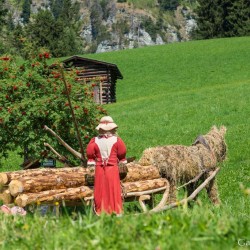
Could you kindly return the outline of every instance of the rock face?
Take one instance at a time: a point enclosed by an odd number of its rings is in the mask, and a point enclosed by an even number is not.
[[[132,11],[130,8],[126,8],[122,5],[117,4],[115,10],[113,10],[112,17],[111,15],[105,23],[103,20],[103,25],[109,30],[111,30],[111,38],[100,42],[97,47],[96,52],[97,53],[125,49],[129,49],[146,46],[157,45],[161,45],[167,43],[179,42],[183,41],[187,41],[191,39],[190,35],[192,31],[196,26],[196,22],[194,18],[194,15],[191,10],[185,7],[179,6],[174,14],[174,20],[171,24],[163,20],[162,30],[158,30],[156,26],[157,18],[153,16],[149,15],[143,11],[135,10]],[[128,31],[121,34],[118,28],[114,29],[114,27],[121,23],[121,22],[125,24],[129,27]],[[150,19],[153,24],[154,30],[159,31],[152,34],[150,32],[150,28],[145,23],[145,19]],[[85,36],[86,41],[89,37]]]
[[[116,51],[122,49],[120,45],[115,42],[113,42],[109,40],[105,40],[100,43],[99,44],[97,48],[96,53],[108,52],[112,51]]]
[[[80,11],[82,23],[82,29],[80,35],[84,42],[84,48],[86,52],[99,53],[117,50],[134,48],[146,46],[157,45],[176,42],[187,41],[191,39],[190,35],[192,31],[196,26],[196,22],[194,18],[195,14],[188,7],[179,6],[173,15],[170,22],[165,19],[159,19],[159,15],[153,14],[148,10],[138,9],[126,3],[118,3],[114,0],[110,0],[105,7],[98,6],[100,13],[97,18],[100,18],[98,27],[102,26],[102,37],[93,37],[94,23],[90,13],[93,11],[93,3],[90,1],[82,1]],[[42,9],[50,9],[49,0],[33,0],[31,4],[31,14],[35,14]],[[22,23],[20,7],[19,9],[12,6],[14,23]],[[87,51],[91,48],[92,51]],[[103,37],[103,30],[105,35]]]

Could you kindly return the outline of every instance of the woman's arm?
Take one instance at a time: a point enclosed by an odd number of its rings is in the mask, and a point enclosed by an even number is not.
[[[87,165],[95,166],[96,164],[95,160],[96,156],[95,151],[95,138],[92,138],[87,146],[86,153],[87,153],[87,157],[88,161],[87,160]]]
[[[117,153],[117,157],[119,160],[119,162],[126,163],[127,163],[126,154],[126,146],[122,139],[118,137],[117,140],[117,149],[118,147]]]

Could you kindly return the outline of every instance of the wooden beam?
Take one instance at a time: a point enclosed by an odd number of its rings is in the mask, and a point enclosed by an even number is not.
[[[181,200],[182,201],[175,202],[162,207],[157,208],[159,209],[154,209],[148,212],[152,213],[165,211],[179,206],[185,204],[186,204],[190,201],[194,199],[202,189],[206,187],[211,180],[215,177],[218,172],[219,172],[220,168],[217,168],[213,171],[212,171],[210,176],[195,190],[194,191],[190,196],[186,198]]]

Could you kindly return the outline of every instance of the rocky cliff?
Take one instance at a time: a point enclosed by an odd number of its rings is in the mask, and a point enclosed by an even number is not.
[[[169,43],[186,41],[190,40],[191,31],[196,27],[195,15],[191,9],[187,7],[180,6],[173,12],[160,13],[157,9],[157,4],[154,9],[142,9],[136,8],[130,4],[124,3],[118,3],[115,1],[108,1],[105,16],[103,13],[98,16],[99,20],[98,25],[102,27],[102,34],[97,37],[93,37],[93,16],[91,10],[92,6],[91,0],[87,1],[80,0],[80,12],[82,23],[81,33],[80,35],[84,42],[84,50],[95,52],[97,53],[132,48]],[[31,16],[42,9],[50,9],[50,0],[32,0],[30,11],[31,11]],[[12,16],[15,23],[22,23],[23,21],[21,17],[21,5],[9,3],[9,6],[11,10]]]

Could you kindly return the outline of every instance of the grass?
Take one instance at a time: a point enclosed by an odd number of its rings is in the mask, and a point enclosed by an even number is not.
[[[125,217],[119,218],[106,216],[99,218],[93,217],[91,212],[69,213],[57,218],[50,216],[43,217],[36,215],[29,215],[25,218],[0,216],[1,231],[0,240],[0,245],[4,249],[30,249],[31,244],[36,249],[196,249],[242,249],[237,240],[243,239],[245,243],[250,240],[250,197],[244,195],[240,187],[240,183],[249,188],[250,180],[250,159],[249,155],[250,137],[250,49],[250,37],[197,41],[142,48],[108,53],[88,55],[86,57],[116,63],[125,78],[117,82],[117,103],[104,106],[119,125],[119,134],[127,144],[128,156],[134,156],[138,159],[144,149],[151,146],[177,144],[190,145],[198,135],[207,133],[212,125],[225,125],[227,129],[228,158],[221,166],[222,168],[218,176],[218,182],[222,205],[218,208],[211,205],[203,192],[198,201],[190,207],[185,207],[159,214],[149,215],[133,215],[138,209],[137,204],[125,204]],[[3,171],[18,169],[18,158],[13,155],[5,162]]]
[[[80,213],[73,216],[65,215],[59,218],[51,216],[42,217],[38,215],[30,215],[25,218],[0,216],[2,217],[0,222],[2,231],[3,232],[0,236],[0,243],[3,249],[106,249],[189,249],[193,248],[198,249],[237,249],[239,239],[248,239],[249,235],[249,230],[247,220],[237,221],[232,217],[228,217],[228,212],[202,204],[196,205],[191,209],[181,208],[161,214],[149,215],[127,215],[121,218],[104,216],[100,217],[93,217],[92,213]]]

